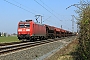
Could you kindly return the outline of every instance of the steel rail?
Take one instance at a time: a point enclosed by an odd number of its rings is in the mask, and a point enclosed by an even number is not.
[[[53,42],[59,40],[63,39],[61,38],[57,38],[59,39],[51,39],[38,41],[32,42],[21,42],[23,43],[19,42],[21,43],[8,44],[4,45],[5,46],[0,47],[0,55],[6,53],[12,52],[18,50],[30,47],[35,47],[33,46],[41,45],[47,43]]]

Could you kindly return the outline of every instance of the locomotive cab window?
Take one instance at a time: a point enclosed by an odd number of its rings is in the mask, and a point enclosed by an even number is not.
[[[19,24],[20,29],[21,28],[24,28],[24,24]]]
[[[30,27],[30,24],[25,24],[25,27],[28,28]]]
[[[19,27],[22,28],[29,28],[30,26],[31,25],[27,23],[23,24],[25,23],[21,24],[19,24]]]

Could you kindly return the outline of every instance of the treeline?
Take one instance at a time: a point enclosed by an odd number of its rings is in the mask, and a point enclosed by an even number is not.
[[[7,37],[9,35],[6,33],[0,32],[0,37]]]

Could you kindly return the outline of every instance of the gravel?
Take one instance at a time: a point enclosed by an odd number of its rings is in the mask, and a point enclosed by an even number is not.
[[[27,48],[28,49],[23,49],[18,51],[12,52],[6,54],[0,55],[0,60],[43,60],[53,53],[54,53],[58,50],[70,43],[71,41],[75,39],[75,37],[71,37],[57,41],[45,44],[33,47]]]

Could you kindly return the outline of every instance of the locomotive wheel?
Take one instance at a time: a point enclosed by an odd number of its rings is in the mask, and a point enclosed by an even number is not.
[[[39,37],[39,40],[42,40],[42,37]]]
[[[49,37],[44,37],[44,40],[47,40],[48,38]]]
[[[33,40],[33,42],[37,40],[38,39],[34,37],[34,38],[31,39],[32,42]]]

